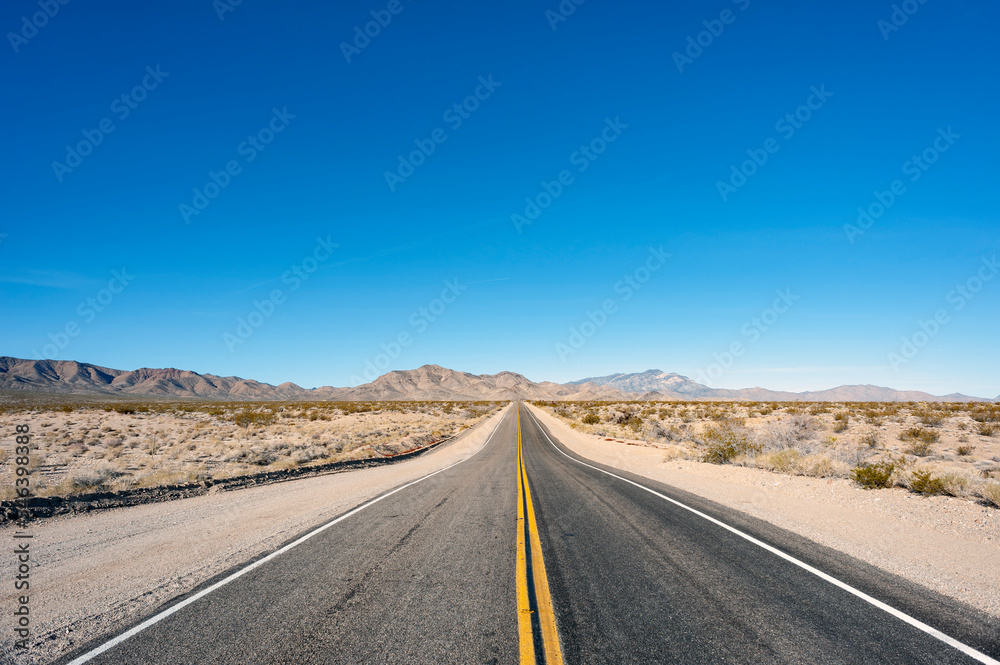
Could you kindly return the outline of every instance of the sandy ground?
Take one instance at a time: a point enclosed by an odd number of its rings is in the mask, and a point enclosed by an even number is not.
[[[32,525],[30,596],[32,647],[27,655],[13,652],[10,638],[3,641],[0,658],[3,663],[45,663],[110,630],[136,620],[164,602],[189,591],[209,578],[277,547],[310,527],[316,526],[392,488],[470,456],[481,447],[507,409],[503,409],[442,447],[406,462],[189,499],[76,516],[58,517]],[[0,558],[0,578],[11,581],[16,573],[13,556]],[[5,583],[0,599],[3,608],[15,607],[14,585]],[[0,538],[6,544],[13,543],[14,526],[0,527]]]
[[[702,461],[709,449],[729,442],[740,446],[729,463],[775,472],[825,478],[853,478],[855,468],[868,464],[892,464],[889,481],[898,486],[925,490],[976,501],[987,500],[1000,506],[1000,405],[973,403],[772,403],[717,402],[545,403],[538,404],[568,423],[576,431],[617,440],[632,440],[660,446],[677,458]],[[919,485],[921,475],[928,473],[935,483]]]
[[[382,457],[422,447],[431,441],[460,432],[502,405],[498,403],[466,403],[389,402],[357,404],[319,402],[311,403],[286,402],[249,405],[187,402],[145,403],[139,401],[100,405],[43,405],[0,406],[0,479],[13,477],[16,425],[29,426],[32,437],[32,484],[34,496],[56,496],[186,483],[346,460]],[[13,485],[0,482],[0,499],[14,499]],[[241,428],[236,419],[243,414],[263,418]]]
[[[564,421],[533,405],[532,411],[563,444],[583,457],[682,489],[764,520],[1000,617],[1000,510],[961,499],[941,496],[922,497],[899,487],[885,490],[864,490],[845,479],[781,475],[760,469],[680,460],[666,461],[663,449],[609,441],[571,429]]]

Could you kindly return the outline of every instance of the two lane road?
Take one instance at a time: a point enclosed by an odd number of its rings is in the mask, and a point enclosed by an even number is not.
[[[671,488],[581,460],[552,437],[523,404],[508,411],[485,446],[469,459],[362,505],[248,567],[233,570],[165,608],[122,635],[109,635],[63,660],[74,664],[171,663],[530,663],[975,663],[1000,658],[1000,629],[986,617],[959,604],[767,524]]]

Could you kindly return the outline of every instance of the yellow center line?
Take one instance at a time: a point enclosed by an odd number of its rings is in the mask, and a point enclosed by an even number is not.
[[[521,471],[521,437],[518,412],[518,438],[517,459],[518,463],[517,542],[516,578],[520,663],[524,665],[534,665],[536,661],[532,634],[531,615],[527,582],[527,564],[524,529],[525,523],[522,480]]]
[[[543,647],[545,665],[559,665],[563,663],[557,627],[531,496],[530,489],[524,464],[519,412],[518,404],[517,417],[518,455],[518,502],[517,585],[520,652],[522,665],[536,663],[531,624],[531,613],[527,583],[527,548],[525,543],[524,524],[527,519],[533,586]]]

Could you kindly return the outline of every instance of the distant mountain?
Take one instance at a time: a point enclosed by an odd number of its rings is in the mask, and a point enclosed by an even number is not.
[[[579,401],[590,400],[739,400],[768,401],[997,401],[956,394],[940,397],[917,391],[901,391],[875,386],[843,386],[829,390],[798,393],[773,391],[762,388],[733,390],[713,389],[681,375],[658,370],[591,378],[564,384],[532,381],[520,374],[508,371],[478,375],[428,364],[413,370],[392,371],[368,383],[353,387],[325,387],[306,389],[290,382],[274,385],[237,377],[224,377],[171,368],[120,370],[75,361],[29,360],[0,356],[0,391],[13,392],[100,396],[141,396],[170,399],[253,400],[505,400],[524,399]]]
[[[230,399],[247,400],[270,399],[297,399],[307,390],[288,382],[277,386],[237,377],[223,377],[170,368],[162,369],[143,368],[129,371],[108,368],[75,361],[27,360],[0,356],[0,389],[57,393],[141,395],[160,397],[198,397],[208,399]]]
[[[739,400],[762,401],[827,401],[834,402],[857,401],[914,401],[953,401],[957,402],[978,401],[1000,401],[1000,396],[995,400],[973,397],[957,393],[944,396],[935,396],[921,391],[900,391],[889,388],[870,385],[847,385],[820,391],[795,392],[775,391],[758,387],[733,390],[729,389],[713,389],[676,373],[667,373],[654,368],[643,372],[633,373],[619,373],[601,377],[593,377],[572,382],[568,385],[596,384],[631,393],[643,393],[643,399],[674,400]],[[646,397],[652,394],[656,397]]]
[[[341,399],[370,400],[438,399],[443,400],[507,400],[520,399],[575,400],[627,399],[633,397],[613,388],[586,383],[567,385],[548,382],[535,383],[518,373],[506,371],[495,374],[476,375],[452,370],[436,365],[425,365],[417,369],[393,371],[379,377],[370,383],[347,389],[338,389]]]
[[[160,369],[143,368],[129,371],[108,368],[75,361],[35,360],[0,357],[0,390],[101,396],[143,396],[163,398],[195,398],[215,400],[501,400],[524,399],[571,400],[627,399],[635,397],[609,387],[590,384],[566,385],[547,382],[536,383],[515,372],[502,372],[492,375],[474,375],[429,364],[414,370],[388,372],[369,383],[354,387],[305,389],[293,383],[274,385],[236,377],[224,377],[170,368]]]
[[[600,377],[596,377],[570,382],[569,385],[577,385],[588,383],[613,387],[624,392],[637,393],[659,393],[665,399],[689,399],[701,397],[711,393],[712,389],[677,373],[668,373],[655,369],[651,369],[643,372],[627,374],[621,373]]]

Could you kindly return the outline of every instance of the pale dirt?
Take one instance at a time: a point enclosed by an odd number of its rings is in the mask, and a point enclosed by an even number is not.
[[[1000,618],[1000,510],[963,499],[939,496],[923,497],[898,487],[884,490],[864,490],[845,479],[782,475],[755,468],[711,464],[687,460],[665,461],[664,449],[609,441],[571,429],[564,421],[539,408],[528,405],[531,410],[561,442],[582,457],[681,489],[766,521],[963,602]]]
[[[172,598],[185,593],[218,574],[274,549],[307,529],[320,525],[385,491],[467,458],[480,449],[509,406],[436,449],[414,459],[394,464],[163,503],[71,516],[54,517],[32,525],[30,597],[32,647],[28,655],[13,652],[11,639],[4,639],[0,651],[0,663],[46,663],[102,634],[130,624]],[[0,558],[0,579],[13,580],[16,563],[11,555]],[[0,608],[15,608],[14,584],[5,584],[0,593]],[[13,544],[13,526],[0,527],[0,542]]]
[[[261,405],[260,410],[278,410],[272,423],[240,428],[233,420],[236,414],[246,410],[243,406],[196,403],[155,405],[148,411],[121,413],[96,405],[74,407],[68,412],[54,408],[36,407],[0,413],[0,479],[13,478],[15,430],[18,425],[29,425],[32,436],[32,491],[35,496],[55,496],[187,483],[346,460],[380,457],[418,448],[445,435],[455,435],[494,409],[493,405],[406,403],[381,403],[375,411],[343,413],[337,404],[321,403]],[[0,499],[14,499],[13,484],[0,483]],[[143,407],[141,402],[117,406]]]

